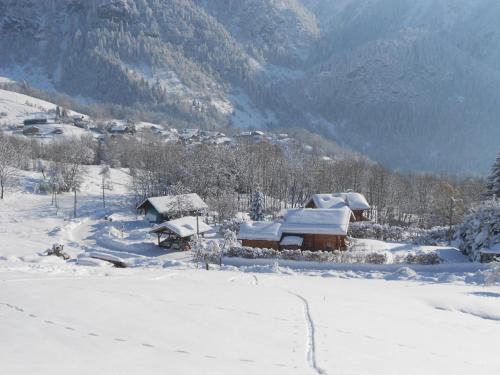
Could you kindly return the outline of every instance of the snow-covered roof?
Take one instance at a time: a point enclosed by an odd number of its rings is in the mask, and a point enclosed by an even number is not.
[[[197,225],[198,226],[199,233],[204,233],[212,229],[209,225],[205,224],[199,217],[198,220],[198,225],[197,222],[197,218],[193,216],[189,216],[165,222],[154,227],[149,233],[156,233],[165,231],[167,229],[173,232],[179,236],[184,238],[185,237],[191,236],[197,233]]]
[[[499,243],[489,248],[479,250],[480,253],[483,254],[495,254],[500,255],[500,243]]]
[[[141,203],[138,207],[138,209],[142,208],[145,203],[149,202],[160,214],[165,215],[177,212],[195,211],[199,211],[208,209],[207,205],[201,198],[198,194],[194,193],[189,194],[173,195],[157,197],[148,198]]]
[[[309,209],[305,208],[295,209],[289,209],[286,214],[281,229],[283,233],[300,234],[316,234],[339,235],[347,235],[347,232],[352,212],[349,208],[344,206],[344,207],[336,209]]]
[[[272,222],[264,221],[247,221],[249,222],[244,222],[240,225],[240,229],[238,239],[243,240],[258,240],[275,241],[279,241],[281,237],[281,223],[276,221]]]
[[[302,237],[294,236],[286,236],[281,240],[280,245],[285,246],[302,246],[303,242],[303,238]]]
[[[370,205],[368,203],[366,199],[362,194],[354,192],[347,192],[345,193],[321,194],[315,194],[309,199],[308,203],[312,200],[317,208],[329,208],[327,209],[336,208],[340,208],[346,204],[352,210],[366,210],[370,209]]]

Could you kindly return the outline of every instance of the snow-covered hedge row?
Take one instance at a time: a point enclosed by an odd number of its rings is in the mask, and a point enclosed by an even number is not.
[[[500,247],[500,202],[496,201],[488,201],[483,204],[474,211],[464,218],[464,220],[457,230],[457,237],[460,249],[465,253],[469,255],[472,260],[476,261],[480,260],[480,254],[481,250],[492,249],[495,247]]]
[[[397,226],[382,225],[370,222],[355,222],[350,224],[348,235],[355,238],[377,239],[379,240],[397,242],[411,242],[422,245],[435,246],[447,242],[449,228],[445,227],[435,227],[430,229],[408,228]]]
[[[278,259],[300,261],[309,261],[327,263],[358,264],[362,263],[371,264],[390,264],[394,263],[409,264],[438,264],[441,260],[437,254],[433,252],[411,252],[406,254],[393,256],[390,252],[347,251],[339,251],[327,252],[329,251],[285,250],[279,251],[272,249],[265,249],[233,246],[224,252],[223,255],[229,257],[239,257],[247,259]]]

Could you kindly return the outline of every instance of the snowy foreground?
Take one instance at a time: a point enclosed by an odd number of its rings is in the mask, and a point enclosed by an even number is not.
[[[0,374],[339,374],[500,374],[498,343],[500,336],[500,286],[491,278],[492,270],[488,266],[466,263],[456,254],[444,265],[423,267],[379,266],[341,266],[307,270],[288,264],[245,263],[233,260],[207,271],[192,263],[186,253],[167,253],[156,248],[147,233],[148,227],[129,214],[131,205],[125,196],[127,176],[123,171],[112,170],[114,190],[109,193],[109,203],[114,219],[112,223],[101,219],[105,212],[99,208],[99,186],[96,171],[91,170],[80,197],[80,220],[70,220],[72,195],[61,196],[61,209],[56,213],[49,196],[33,193],[38,175],[24,175],[21,189],[8,195],[0,204]],[[56,242],[63,242],[73,258],[87,251],[105,252],[126,259],[133,267],[119,270],[105,265],[91,267],[37,254]],[[383,246],[371,241],[369,247]],[[393,245],[384,244],[384,251]],[[393,246],[399,252],[402,246]]]

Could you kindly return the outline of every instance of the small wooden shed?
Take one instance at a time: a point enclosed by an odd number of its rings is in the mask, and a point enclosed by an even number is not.
[[[213,228],[205,223],[198,217],[188,216],[162,223],[153,227],[150,233],[157,235],[158,246],[169,248],[182,249],[190,242],[197,233],[202,235]]]

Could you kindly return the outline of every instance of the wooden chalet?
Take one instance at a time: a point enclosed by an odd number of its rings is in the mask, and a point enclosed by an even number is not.
[[[352,212],[347,206],[339,209],[291,209],[287,211],[281,228],[283,241],[288,237],[299,237],[303,239],[300,248],[307,250],[322,250],[326,251],[339,250],[345,250],[347,233]]]
[[[189,216],[165,222],[154,227],[150,232],[157,235],[158,242],[158,246],[176,249],[186,249],[190,247],[189,242],[193,239],[196,234],[203,234],[213,229],[199,218],[200,217]]]
[[[278,250],[289,249],[299,249],[315,251],[321,250],[325,251],[342,250],[346,250],[346,240],[348,228],[352,212],[348,207],[344,207],[335,209],[312,209],[304,208],[287,210],[285,215],[283,221],[265,222],[246,222],[241,225],[238,239],[242,240],[242,245],[257,248],[270,248]]]
[[[321,209],[337,209],[346,206],[350,208],[353,213],[352,221],[362,221],[367,220],[365,213],[371,208],[363,194],[352,192],[347,192],[345,193],[321,194],[315,194],[306,202],[305,206],[306,208]]]
[[[197,216],[206,211],[208,208],[207,204],[195,193],[190,194],[174,195],[147,198],[142,203],[137,206],[137,210],[141,213],[145,215],[147,220],[152,223],[159,223],[184,216]]]

